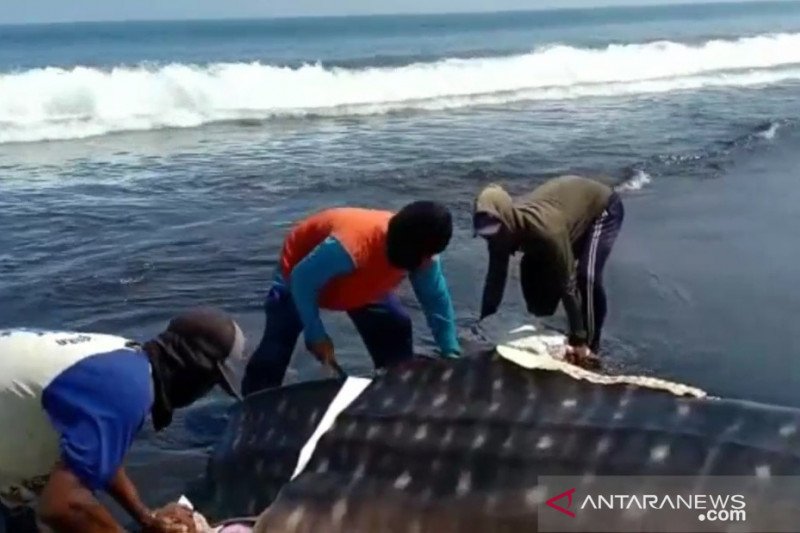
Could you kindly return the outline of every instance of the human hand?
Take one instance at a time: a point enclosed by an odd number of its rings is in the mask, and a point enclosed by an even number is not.
[[[322,340],[312,343],[307,346],[308,350],[312,353],[317,360],[324,365],[329,366],[335,361],[335,354],[334,347],[331,340],[327,337]]]
[[[600,359],[594,354],[591,351],[587,345],[579,345],[575,346],[571,345],[567,345],[565,353],[565,360],[570,363],[587,369],[596,369],[600,367]]]
[[[142,533],[197,533],[192,510],[182,505],[176,503],[172,503],[154,512],[148,520],[143,524]]]

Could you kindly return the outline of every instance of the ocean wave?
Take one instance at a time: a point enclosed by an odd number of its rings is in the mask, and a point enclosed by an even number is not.
[[[756,134],[759,137],[766,140],[773,140],[781,127],[781,123],[777,122],[771,122],[761,128]]]
[[[714,140],[706,146],[698,148],[689,152],[662,154],[657,155],[623,169],[621,181],[615,187],[617,191],[628,193],[639,191],[646,188],[652,181],[669,177],[687,176],[711,178],[721,176],[741,154],[773,143],[786,130],[795,131],[799,123],[794,119],[775,119],[760,122],[749,127],[746,132],[731,138]]]
[[[330,68],[310,64],[294,68],[252,63],[224,63],[208,65],[173,64],[161,66],[135,66],[101,69],[88,67],[36,69],[0,75],[0,143],[79,138],[120,131],[194,127],[213,122],[235,120],[265,120],[273,117],[331,116],[377,114],[405,110],[435,110],[528,100],[632,95],[714,87],[762,85],[800,79],[800,32],[727,40],[713,40],[694,45],[663,41],[643,44],[613,45],[600,49],[585,49],[556,44],[521,55],[489,58],[452,59],[394,67]]]
[[[615,189],[620,192],[629,192],[638,191],[642,189],[652,181],[651,176],[646,172],[640,169],[636,169],[632,174],[632,176],[628,179],[616,186]]]

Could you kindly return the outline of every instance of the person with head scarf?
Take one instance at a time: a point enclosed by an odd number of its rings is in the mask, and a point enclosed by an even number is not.
[[[486,239],[489,253],[489,265],[482,298],[480,320],[493,314],[499,309],[505,288],[510,256],[518,252],[523,254],[520,266],[520,280],[528,311],[537,316],[550,316],[554,314],[559,302],[563,303],[569,323],[567,356],[571,361],[595,364],[607,307],[607,302],[602,278],[603,270],[624,219],[624,209],[619,195],[610,187],[597,181],[577,176],[562,176],[545,182],[528,195],[513,199],[500,185],[492,184],[479,193],[474,203],[473,222],[475,234]]]
[[[57,533],[92,533],[123,532],[123,528],[96,496],[101,491],[108,493],[147,532],[193,531],[191,512],[175,504],[154,512],[142,502],[124,467],[125,457],[149,415],[156,432],[165,429],[172,421],[174,412],[195,402],[218,385],[232,397],[241,398],[231,362],[244,358],[244,337],[237,323],[224,312],[200,307],[175,317],[164,331],[142,345],[113,335],[25,330],[0,331],[0,478],[0,502],[9,516],[21,508],[35,508],[38,521]]]
[[[363,340],[376,368],[389,367],[413,357],[412,323],[393,291],[408,276],[442,356],[456,356],[461,352],[456,335],[455,314],[438,255],[444,251],[452,237],[452,217],[446,206],[430,201],[417,201],[405,206],[398,212],[346,207],[323,210],[297,223],[285,238],[274,278],[266,299],[266,323],[263,338],[248,364],[242,386],[244,395],[281,385],[297,340],[302,331],[307,349],[324,364],[335,365],[334,346],[320,318],[320,309],[348,312]]]

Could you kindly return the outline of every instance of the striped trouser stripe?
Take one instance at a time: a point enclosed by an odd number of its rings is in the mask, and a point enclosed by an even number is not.
[[[585,278],[586,282],[585,292],[587,300],[586,306],[587,312],[587,322],[586,326],[590,343],[594,336],[595,323],[594,300],[594,289],[596,266],[597,251],[599,247],[600,238],[602,234],[603,224],[608,215],[607,211],[604,210],[600,217],[595,221],[592,233],[587,264],[586,266],[587,270]]]

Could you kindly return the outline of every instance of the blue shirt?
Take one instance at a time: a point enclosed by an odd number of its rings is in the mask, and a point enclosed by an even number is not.
[[[45,388],[42,395],[42,405],[59,436],[61,458],[71,471],[91,490],[105,489],[123,463],[125,457],[151,409],[154,400],[153,385],[149,360],[143,352],[131,348],[88,356],[62,371]]]
[[[351,256],[335,237],[328,237],[293,268],[289,288],[304,327],[304,337],[307,345],[326,338],[327,334],[320,318],[318,302],[320,292],[328,281],[337,276],[348,274],[356,269]],[[454,310],[439,258],[435,257],[428,265],[410,273],[409,279],[420,303],[438,346],[443,355],[452,355],[461,353],[456,334]],[[279,273],[275,282],[286,283]]]

